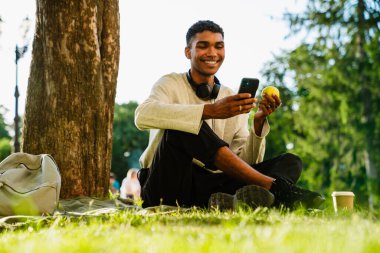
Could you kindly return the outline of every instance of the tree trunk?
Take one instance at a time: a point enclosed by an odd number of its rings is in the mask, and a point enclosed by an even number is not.
[[[119,9],[117,0],[91,0],[73,1],[37,0],[36,19],[36,31],[33,45],[32,60],[27,95],[23,133],[23,152],[35,154],[48,153],[54,157],[60,169],[62,177],[62,184],[61,197],[66,198],[83,195],[87,196],[102,197],[106,196],[108,192],[112,145],[112,127],[119,59]]]
[[[364,116],[365,120],[364,127],[364,134],[366,142],[364,153],[364,162],[366,170],[369,208],[372,210],[379,205],[377,181],[379,180],[378,173],[375,163],[375,154],[373,151],[375,147],[373,138],[375,136],[375,123],[372,100],[373,95],[370,91],[370,78],[367,77],[365,70],[369,61],[365,49],[365,41],[366,37],[365,34],[366,30],[365,21],[365,5],[364,0],[359,0],[357,5],[358,23],[358,33],[356,38],[357,48],[357,53],[359,68],[359,81],[361,85],[361,95],[364,111]]]

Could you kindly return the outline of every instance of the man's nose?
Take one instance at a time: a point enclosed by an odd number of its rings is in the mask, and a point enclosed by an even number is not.
[[[207,55],[212,56],[217,56],[217,50],[213,47],[209,47],[207,53]]]

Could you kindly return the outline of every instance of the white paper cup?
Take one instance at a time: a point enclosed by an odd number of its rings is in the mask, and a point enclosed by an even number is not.
[[[354,206],[354,193],[349,191],[336,191],[332,193],[333,203],[335,212],[342,211],[340,210],[345,210],[352,211]]]

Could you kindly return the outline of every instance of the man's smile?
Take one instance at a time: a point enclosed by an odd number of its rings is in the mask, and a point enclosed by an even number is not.
[[[220,61],[218,60],[202,60],[202,62],[206,63],[208,65],[214,65],[218,63]]]

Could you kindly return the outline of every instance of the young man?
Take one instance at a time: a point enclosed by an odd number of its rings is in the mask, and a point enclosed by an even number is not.
[[[156,82],[149,97],[136,109],[135,122],[139,129],[151,129],[149,145],[140,159],[142,169],[139,177],[142,188],[143,207],[147,207],[161,204],[186,206],[215,207],[222,209],[234,209],[239,202],[254,207],[260,206],[283,205],[290,207],[299,202],[308,207],[318,207],[325,199],[319,194],[293,186],[300,176],[302,164],[298,156],[287,154],[263,162],[265,147],[265,136],[270,132],[267,118],[282,103],[278,96],[264,96],[259,103],[253,120],[252,129],[247,128],[248,114],[256,105],[257,99],[251,97],[248,93],[236,94],[230,89],[220,84],[215,75],[222,64],[225,56],[224,33],[221,27],[213,21],[199,21],[189,28],[186,37],[185,57],[190,60],[191,67],[188,72],[179,74],[175,73],[164,76]]]

